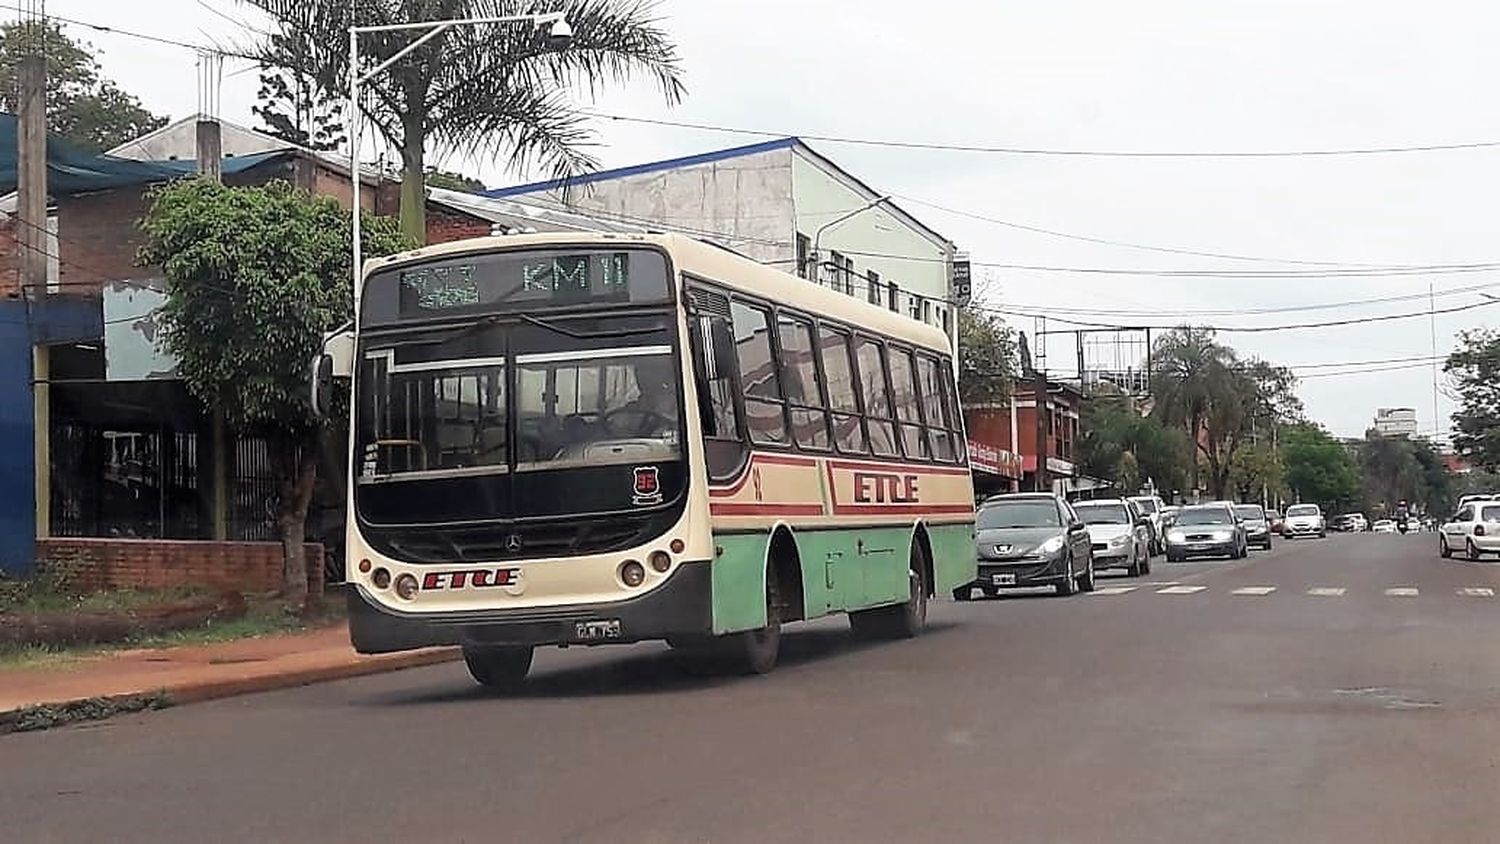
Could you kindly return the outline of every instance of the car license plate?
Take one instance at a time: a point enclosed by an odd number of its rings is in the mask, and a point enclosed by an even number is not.
[[[1016,583],[1016,574],[998,574],[992,575],[992,584],[995,586],[1014,586]]]
[[[622,628],[621,623],[617,618],[608,620],[575,622],[575,638],[582,641],[591,641],[617,639],[622,636]]]

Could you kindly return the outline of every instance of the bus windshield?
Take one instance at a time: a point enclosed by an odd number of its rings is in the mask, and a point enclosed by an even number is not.
[[[360,516],[370,524],[471,523],[637,511],[675,500],[685,488],[680,362],[670,308],[654,313],[464,318],[438,327],[372,329],[363,333],[358,360],[356,408],[355,497]]]

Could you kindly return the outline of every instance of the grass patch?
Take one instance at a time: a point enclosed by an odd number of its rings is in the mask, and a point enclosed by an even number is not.
[[[42,705],[27,707],[7,713],[0,713],[0,733],[41,730],[76,722],[102,719],[125,713],[162,709],[173,704],[170,698],[164,691],[159,693],[113,698],[92,698],[59,705]]]
[[[288,612],[282,603],[274,601],[250,602],[245,616],[235,619],[209,622],[203,626],[161,634],[135,637],[115,643],[68,646],[20,645],[0,645],[0,670],[11,668],[66,668],[82,660],[124,650],[148,648],[153,649],[211,644],[264,636],[297,632],[327,625],[343,616],[343,604],[329,603],[324,612],[312,618],[304,619]]]

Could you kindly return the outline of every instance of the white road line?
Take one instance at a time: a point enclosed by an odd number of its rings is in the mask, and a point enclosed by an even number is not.
[[[1400,597],[1415,597],[1419,595],[1419,589],[1412,587],[1396,587],[1384,589],[1385,596]]]
[[[1148,581],[1143,585],[1150,586],[1156,586],[1161,587],[1178,585],[1179,581]]]
[[[1161,594],[1180,595],[1191,594],[1205,590],[1207,587],[1199,585],[1176,585],[1156,590],[1156,594]]]
[[[1345,595],[1346,589],[1342,587],[1314,587],[1307,590],[1307,594],[1311,596],[1328,597],[1337,597]]]
[[[1487,587],[1466,587],[1458,589],[1458,595],[1466,597],[1485,597],[1487,598],[1495,596],[1495,589]]]
[[[1137,589],[1137,586],[1132,585],[1128,586],[1115,586],[1101,587],[1097,588],[1093,594],[1099,596],[1106,596],[1126,594]]]
[[[1276,591],[1276,586],[1248,586],[1232,590],[1230,594],[1235,595],[1258,596],[1263,596]]]

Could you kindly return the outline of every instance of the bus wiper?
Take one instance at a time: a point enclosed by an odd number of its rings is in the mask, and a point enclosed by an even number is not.
[[[663,331],[664,325],[659,322],[651,325],[590,332],[579,331],[571,329],[545,319],[524,314],[517,314],[519,319],[535,326],[576,339],[603,339],[624,337]]]
[[[440,337],[412,341],[402,344],[413,346],[425,346],[430,345],[443,346],[457,341],[493,327],[499,323],[500,315],[490,315],[482,318],[478,321],[452,334]]]

